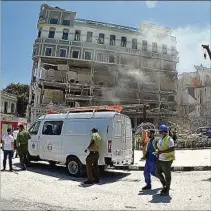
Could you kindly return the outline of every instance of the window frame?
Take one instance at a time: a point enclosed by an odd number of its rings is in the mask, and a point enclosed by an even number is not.
[[[105,44],[105,34],[103,33],[99,33],[98,40],[98,44]],[[100,35],[103,35],[103,37],[100,38]],[[103,39],[103,42],[101,42],[101,38]]]
[[[87,33],[86,42],[91,43],[92,43],[93,36],[93,32],[89,31],[87,31]],[[88,36],[89,33],[92,35],[89,37]],[[88,39],[89,38],[90,38],[90,40]]]
[[[156,42],[153,42],[152,45],[152,52],[154,53],[158,53],[158,46]],[[154,48],[155,48],[155,49],[154,50]]]
[[[121,47],[126,48],[127,46],[127,37],[123,36],[121,38]],[[125,41],[122,39],[125,38]]]
[[[69,30],[68,29],[64,29],[63,32],[62,36],[62,40],[67,40],[68,40],[69,36]],[[67,34],[67,38],[65,39],[64,39],[64,35]]]
[[[67,56],[67,51],[69,51],[65,48],[60,48],[59,55],[59,57],[64,58],[68,57]],[[65,57],[61,56],[61,50],[65,50],[65,56],[63,56]]]
[[[142,40],[142,51],[147,51],[148,49],[148,44],[147,40]]]
[[[74,37],[74,41],[78,41],[78,43],[81,39],[81,30],[75,30]],[[79,34],[78,36],[76,32],[79,32]],[[76,38],[79,37],[79,39]],[[77,36],[76,37],[76,35],[77,35]]]
[[[112,46],[115,46],[116,44],[116,36],[115,35],[111,35],[110,36],[110,40],[109,44]],[[111,39],[112,36],[115,38],[113,39]],[[113,41],[113,45],[112,42],[111,41]]]
[[[62,21],[62,25],[66,26],[70,26],[70,22],[71,24],[70,20],[64,19]],[[64,21],[69,21],[69,24],[64,24]]]
[[[52,56],[53,54],[53,47],[45,47],[45,56]],[[51,55],[46,55],[47,49],[51,49]]]
[[[55,34],[56,30],[51,28],[50,27],[48,35],[48,39],[54,39],[55,38]],[[54,33],[52,37],[50,37],[50,33],[53,32]]]
[[[162,44],[162,53],[163,55],[167,55],[168,51],[167,46],[168,45]],[[164,52],[164,50],[165,50],[165,51]]]
[[[96,61],[101,62],[105,61],[104,60],[104,55],[105,54],[98,52],[96,56]],[[102,57],[102,61],[100,60],[98,60],[98,56],[100,53]]]
[[[85,51],[84,54],[84,59],[87,60],[92,60],[92,52],[90,51]],[[86,59],[86,53],[90,53],[90,59]]]
[[[44,121],[44,122],[42,126],[42,130],[41,134],[45,136],[60,136],[62,133],[64,122],[63,120],[48,120]],[[59,126],[61,126],[61,129],[59,134],[52,134],[48,135],[50,134],[45,134],[44,132],[44,128],[46,123],[51,123],[53,126],[52,122],[55,122],[60,123],[58,122],[63,123]]]
[[[132,49],[137,50],[138,48],[138,39],[136,38],[132,38]],[[136,47],[134,49],[134,43]],[[135,44],[134,42],[135,40]]]
[[[79,59],[80,55],[80,50],[72,50],[72,53],[71,58],[78,59]],[[78,52],[78,58],[74,58],[73,55],[74,51]]]
[[[59,19],[57,18],[50,18],[49,23],[52,24],[57,25],[59,21]],[[57,22],[56,23],[50,22],[53,20],[57,20]]]
[[[37,121],[30,127],[28,131],[30,135],[37,135],[40,129],[41,121],[42,120],[39,120]],[[29,131],[34,127],[36,127],[34,126],[38,123],[39,123],[38,130],[36,131]]]

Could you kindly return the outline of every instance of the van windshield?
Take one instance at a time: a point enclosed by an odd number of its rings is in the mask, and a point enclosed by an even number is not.
[[[36,122],[31,126],[29,130],[28,130],[31,135],[37,135],[37,134],[39,130],[39,128],[41,121],[38,121]]]

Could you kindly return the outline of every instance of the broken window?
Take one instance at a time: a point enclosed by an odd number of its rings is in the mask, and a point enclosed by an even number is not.
[[[38,32],[38,38],[42,37],[41,36],[41,28]]]
[[[87,32],[87,35],[86,42],[90,42],[91,44],[92,40],[93,32]]]
[[[115,35],[110,35],[110,45],[115,46],[115,42],[116,38]]]
[[[155,53],[157,53],[157,43],[153,42],[152,45],[152,51]]]
[[[80,30],[76,30],[75,33],[74,41],[80,41],[81,31]]]
[[[137,40],[138,39],[134,38],[132,40],[132,49],[137,49]]]
[[[72,54],[72,58],[77,58],[78,60],[79,56],[79,51],[74,50]]]
[[[85,56],[84,56],[86,60],[91,60],[91,52],[85,52]]]
[[[60,57],[66,57],[67,51],[67,49],[60,49]]]
[[[68,31],[68,29],[64,29],[63,32],[62,39],[64,40],[68,40],[69,29]]]
[[[46,47],[45,52],[45,56],[52,56],[52,48],[48,47]]]
[[[50,28],[48,36],[48,38],[52,38],[53,39],[55,35],[55,28]]]
[[[162,54],[167,54],[167,45],[162,45]]]
[[[109,63],[115,63],[115,59],[114,55],[109,55]]]
[[[127,38],[125,37],[121,37],[121,47],[126,47],[127,43]]]
[[[147,42],[148,41],[144,40],[142,42],[142,49],[143,51],[147,51]]]
[[[103,62],[103,53],[98,53],[97,56],[97,61]]]
[[[104,44],[104,39],[105,35],[103,33],[99,33],[98,44]]]
[[[58,23],[58,19],[56,18],[51,18],[50,20],[50,24],[57,24]]]
[[[69,26],[70,24],[70,20],[63,20],[62,23],[62,25]]]

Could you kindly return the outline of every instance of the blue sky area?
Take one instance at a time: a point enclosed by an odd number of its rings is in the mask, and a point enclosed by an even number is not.
[[[211,2],[196,1],[182,2],[170,1],[158,2],[154,8],[150,8],[144,1],[136,2],[129,1],[127,2],[100,1],[90,2],[71,1],[59,2],[55,1],[45,2],[40,1],[34,2],[27,1],[21,2],[7,2],[5,1],[1,3],[1,73],[0,88],[3,88],[11,82],[17,83],[19,82],[29,84],[30,82],[32,62],[31,56],[32,54],[32,47],[37,35],[37,30],[36,26],[39,14],[40,4],[46,3],[52,6],[57,6],[69,10],[77,12],[76,17],[114,23],[129,26],[138,27],[141,21],[148,21],[160,23],[175,29],[187,27],[194,27],[202,29],[210,24],[210,18]]]

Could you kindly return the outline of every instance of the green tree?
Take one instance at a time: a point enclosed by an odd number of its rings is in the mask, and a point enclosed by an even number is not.
[[[4,90],[2,90],[6,92],[17,96],[17,115],[20,117],[25,117],[26,109],[28,104],[29,96],[29,86],[25,84],[16,83],[18,84],[10,83]]]

